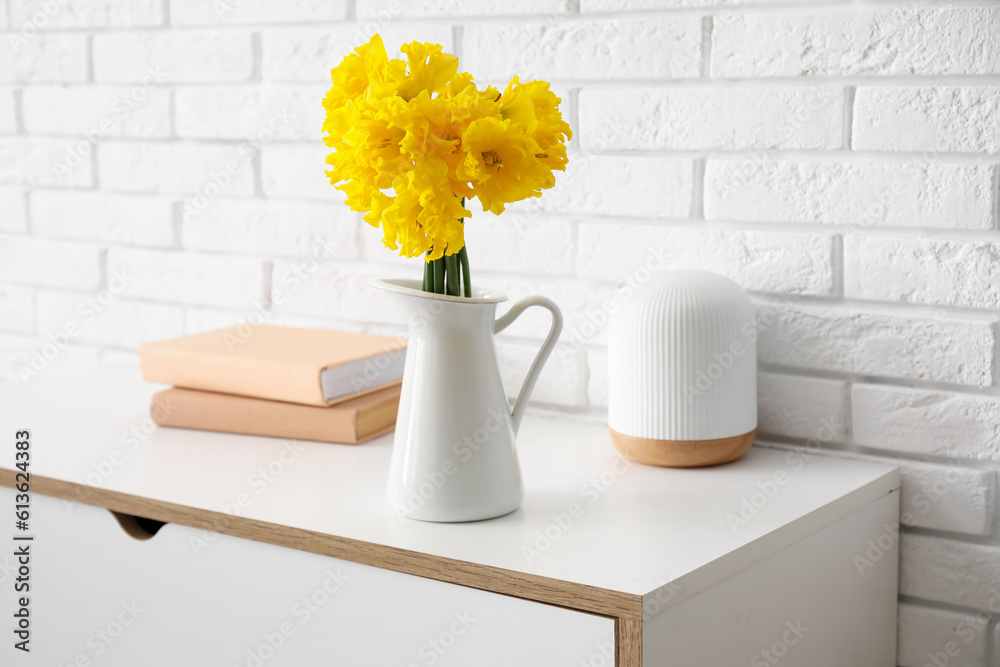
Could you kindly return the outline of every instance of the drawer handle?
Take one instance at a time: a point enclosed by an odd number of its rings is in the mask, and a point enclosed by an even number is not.
[[[128,535],[137,540],[143,541],[151,539],[166,523],[161,521],[113,511],[111,513],[121,527]]]

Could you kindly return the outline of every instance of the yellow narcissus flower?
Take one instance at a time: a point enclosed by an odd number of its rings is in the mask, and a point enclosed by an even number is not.
[[[396,197],[384,197],[380,202],[380,216],[384,235],[383,242],[390,249],[399,249],[401,255],[412,256],[428,253],[428,262],[444,256],[446,250],[451,254],[457,253],[464,245],[463,225],[455,223],[470,214],[460,200],[448,190],[448,165],[440,158],[430,158],[395,178],[393,185]]]
[[[522,85],[516,75],[503,93],[500,101],[502,117],[510,120],[519,126],[538,143],[540,150],[538,157],[553,169],[564,170],[567,162],[566,156],[565,141],[572,138],[572,132],[568,124],[562,118],[557,106],[561,101],[549,88],[549,84],[541,81],[532,81]]]
[[[458,58],[454,55],[443,53],[442,45],[436,45],[414,41],[401,47],[400,51],[407,56],[409,74],[399,87],[400,96],[408,100],[414,98],[422,91],[430,93],[436,93],[441,91],[450,83],[457,73],[458,67]]]
[[[488,210],[496,214],[502,213],[507,203],[541,195],[541,190],[554,186],[554,177],[550,168],[537,157],[541,151],[537,143],[512,121],[486,117],[472,122],[462,136],[462,145],[465,156],[459,167],[459,175],[473,182],[473,187],[484,211]]]
[[[516,76],[502,94],[495,88],[478,89],[469,73],[458,71],[458,59],[435,44],[412,42],[401,47],[406,59],[390,59],[381,38],[377,35],[356,49],[331,71],[332,87],[323,100],[325,143],[333,152],[327,157],[329,181],[346,194],[348,207],[365,213],[364,219],[373,226],[382,228],[384,245],[406,256],[426,255],[428,262],[458,253],[464,246],[464,218],[470,216],[463,199],[478,198],[484,209],[499,214],[507,203],[537,196],[555,184],[553,171],[566,168],[566,141],[573,135],[557,108],[560,101],[543,81],[520,83]]]

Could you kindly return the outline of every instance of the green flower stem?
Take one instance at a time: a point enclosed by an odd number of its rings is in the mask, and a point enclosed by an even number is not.
[[[425,258],[424,265],[422,290],[426,292],[433,292],[434,288],[433,279],[434,281],[433,266],[431,262],[427,262]]]
[[[472,290],[470,266],[466,246],[464,246],[458,254],[459,262],[461,266],[463,283],[463,296],[471,298],[472,296]]]
[[[433,261],[434,267],[434,292],[440,294],[445,294],[446,281],[445,274],[446,271],[445,260],[443,257]]]
[[[447,289],[447,294],[453,296],[461,296],[460,277],[459,263],[457,254],[453,254],[445,257]]]

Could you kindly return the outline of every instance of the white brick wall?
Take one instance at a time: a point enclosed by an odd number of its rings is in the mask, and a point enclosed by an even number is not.
[[[395,20],[378,19],[364,22],[332,24],[327,27],[313,28],[276,28],[261,31],[261,57],[262,77],[264,81],[285,82],[311,82],[328,84],[330,69],[335,66],[360,43],[365,43],[376,31],[382,36],[388,51],[396,50],[399,45],[413,41],[424,41],[442,44],[446,50],[453,50],[452,31],[450,25],[420,22],[401,25]]]
[[[197,192],[212,200],[221,193],[227,196],[251,195],[254,191],[253,164],[253,151],[248,144],[230,145],[179,143],[107,142],[98,147],[99,178],[103,188],[114,191],[177,194],[192,198]]]
[[[568,13],[571,3],[566,0],[512,0],[502,3],[498,3],[491,0],[413,0],[404,2],[403,0],[357,0],[357,14],[362,19],[378,19],[385,16],[396,17],[435,17],[446,18],[458,16],[529,15],[533,14],[552,15]]]
[[[21,104],[25,128],[30,134],[72,136],[166,138],[170,136],[170,96],[167,90],[155,87],[155,81],[149,87],[109,86],[32,86],[23,91]]]
[[[987,309],[1000,309],[1000,243],[984,240],[976,241],[943,240],[926,238],[904,239],[890,237],[846,236],[844,244],[844,268],[845,296],[860,299],[942,305],[956,305]]]
[[[107,254],[107,271],[109,275],[126,275],[130,277],[121,295],[159,301],[237,308],[251,308],[265,299],[267,264],[257,259],[216,255],[114,247]]]
[[[25,196],[23,191],[16,188],[0,187],[0,209],[3,213],[0,217],[0,232],[8,232],[12,231],[21,232],[26,230],[27,218]]]
[[[25,137],[0,138],[0,183],[43,186],[68,187],[91,187],[94,183],[93,155],[94,143],[82,137],[75,139],[53,139],[41,137],[29,139]]]
[[[164,32],[138,32],[133,34],[116,32],[99,34],[93,38],[92,50],[94,79],[99,82],[140,83],[147,77],[154,75],[171,82],[199,83],[214,82],[236,82],[248,80],[254,71],[253,35],[247,31],[229,32],[202,30],[178,30]]]
[[[758,358],[767,363],[850,373],[979,386],[992,384],[996,360],[996,317],[981,315],[966,315],[943,318],[936,315],[884,309],[873,311],[841,306],[800,305],[794,302],[775,304],[769,301],[757,308],[757,318],[761,331],[758,341]]]
[[[325,173],[330,167],[324,162],[329,151],[321,144],[289,144],[278,143],[263,145],[260,150],[261,187],[265,196],[270,197],[304,199],[333,200],[341,203],[345,198],[343,194],[330,185],[329,180]]]
[[[947,603],[984,611],[1000,608],[1000,569],[995,566],[1000,554],[998,546],[961,542],[936,536],[920,535],[904,535],[901,544],[900,593],[929,600]]]
[[[291,255],[312,256],[314,250],[324,248],[324,256],[334,260],[350,260],[358,258],[357,232],[359,217],[342,205],[334,208],[327,204],[301,202],[236,200],[220,199],[199,216],[183,221],[181,227],[182,245],[190,249],[263,255]]]
[[[842,442],[847,434],[849,407],[848,385],[846,381],[772,373],[760,373],[758,377],[758,432],[765,436],[781,436],[815,442]]]
[[[996,7],[980,8],[876,10],[866,9],[817,14],[723,14],[713,22],[712,75],[722,78],[841,75],[970,74],[1000,74],[1000,44],[995,37],[1000,31],[1000,12]]]
[[[989,624],[983,622],[974,614],[966,614],[907,603],[900,606],[899,621],[899,650],[898,667],[923,667],[928,664],[933,665],[932,657],[952,667],[979,667],[985,664],[988,654]]]
[[[698,76],[700,64],[701,22],[697,17],[675,18],[635,18],[564,22],[547,22],[488,23],[468,26],[467,41],[476,47],[464,53],[463,68],[486,79],[502,79],[517,75],[526,80],[541,78],[549,81],[558,80],[689,78]]]
[[[51,237],[90,240],[109,243],[150,246],[172,246],[175,239],[173,220],[174,203],[171,199],[106,193],[98,191],[39,189],[30,194],[33,229],[38,234]]]
[[[79,332],[74,341],[81,343],[88,343],[111,348],[135,349],[141,342],[183,335],[181,307],[170,305],[129,301],[115,294],[98,301],[94,294],[43,291],[37,295],[36,306],[39,329],[50,331],[62,330],[70,323],[76,324]]]
[[[17,333],[31,333],[35,330],[34,313],[34,290],[16,285],[5,285],[0,290],[0,315],[8,330]]]
[[[852,408],[856,442],[873,447],[920,455],[933,455],[972,459],[1000,460],[1000,398],[994,396],[856,383],[852,390]]]
[[[33,236],[6,236],[0,244],[0,281],[30,285],[41,285],[79,289],[95,289],[102,283],[102,258],[105,251],[100,245],[62,241]]]
[[[347,17],[349,2],[345,0],[288,0],[278,3],[267,0],[240,0],[236,2],[205,3],[198,0],[170,0],[171,23],[175,25],[200,25],[280,23],[285,22],[302,23],[340,20]]]
[[[826,234],[724,230],[607,222],[580,224],[578,276],[620,282],[629,276],[641,277],[643,268],[702,268],[726,275],[752,290],[801,294],[829,294],[833,291],[832,238]],[[782,271],[778,272],[769,269],[769,262],[781,256]],[[622,247],[622,252],[608,253],[608,247]]]
[[[13,89],[0,89],[0,134],[12,134],[17,131],[16,104],[15,93]]]
[[[543,196],[512,204],[510,210],[530,212],[547,211],[655,218],[686,218],[691,210],[694,164],[692,160],[658,157],[629,157],[598,155],[588,155],[572,161],[554,187]]]
[[[960,649],[948,665],[1000,667],[1000,639],[989,625],[966,633],[962,623],[989,607],[1000,569],[996,482],[1000,450],[1000,5],[990,0],[937,1],[755,0],[225,0],[0,0],[0,378],[19,382],[18,366],[70,322],[80,323],[80,333],[51,366],[69,367],[131,357],[141,342],[238,322],[261,314],[271,322],[402,334],[404,323],[385,295],[368,287],[373,277],[418,277],[421,262],[396,258],[326,180],[320,104],[332,68],[355,46],[380,31],[392,53],[406,40],[439,42],[481,81],[501,86],[510,75],[551,79],[574,131],[569,168],[543,198],[512,205],[499,219],[477,210],[467,225],[474,281],[520,296],[545,293],[565,310],[565,333],[533,396],[539,405],[600,417],[607,406],[607,318],[617,300],[646,279],[648,268],[698,267],[726,274],[752,292],[760,325],[759,429],[773,447],[819,444],[837,455],[895,462],[902,468],[903,570],[899,665],[921,667],[953,640]],[[505,385],[514,394],[549,324],[547,313],[528,311],[499,341]],[[87,299],[125,282],[107,307],[92,313]]]
[[[859,150],[1000,153],[1000,131],[993,121],[1000,112],[1000,88],[988,86],[941,86],[899,87],[862,86],[857,89],[854,122],[854,148]]]
[[[15,31],[19,31],[26,25],[31,24],[42,30],[84,28],[106,28],[156,26],[163,22],[164,4],[157,0],[132,0],[126,3],[119,0],[89,0],[85,2],[65,2],[53,3],[46,0],[9,0],[11,24]]]
[[[33,34],[26,32],[26,25],[17,26],[0,41],[0,81],[32,83],[43,82],[82,82],[87,80],[87,36],[77,33]]]
[[[869,226],[992,230],[994,225],[992,192],[996,168],[986,165],[904,162],[877,163],[865,162],[842,163],[825,161],[798,162],[757,159],[709,160],[705,175],[705,215],[707,219],[758,222],[822,223],[865,227]]]
[[[842,88],[806,86],[802,87],[702,88],[679,87],[668,89],[630,88],[613,90],[585,88],[579,94],[579,130],[584,148],[597,150],[618,149],[833,149],[842,147],[845,96]]]
[[[311,85],[276,86],[258,85],[242,87],[202,86],[191,88],[179,88],[175,93],[175,121],[177,136],[182,137],[212,139],[243,139],[263,143],[279,140],[304,140],[320,142],[322,135],[323,109],[317,102],[325,93],[329,86],[318,84]]]

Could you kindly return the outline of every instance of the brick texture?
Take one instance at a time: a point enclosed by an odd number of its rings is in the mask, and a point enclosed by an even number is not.
[[[932,455],[1000,461],[1000,397],[865,384],[858,384],[852,388],[852,409],[855,439],[862,444],[909,454]]]
[[[977,153],[1000,153],[1000,130],[992,121],[1000,112],[1000,88],[987,86],[941,86],[895,87],[864,86],[857,89],[853,126],[854,148],[861,150]]]
[[[990,166],[937,163],[833,163],[822,161],[798,162],[743,158],[732,160],[708,160],[705,176],[705,216],[709,219],[769,222],[820,223],[870,227],[910,227],[944,229],[957,228],[988,230],[993,228],[992,188],[996,169]]]
[[[777,304],[767,303],[757,309],[759,359],[768,363],[862,374],[979,386],[992,383],[995,358],[996,335],[994,318],[957,315],[946,319],[928,315],[903,314],[890,311],[860,311],[843,307],[803,306],[792,303]]]
[[[250,32],[231,32],[193,30],[183,31],[131,33],[109,33],[97,35],[92,43],[94,78],[101,82],[140,83],[150,77],[158,77],[171,82],[236,82],[249,80],[254,68],[252,38]],[[121,57],[126,52],[130,57]]]
[[[667,90],[634,88],[609,90],[584,89],[580,93],[579,129],[584,147],[594,150],[625,149],[837,149],[843,144],[844,93],[840,89],[824,87],[776,88],[684,88]]]
[[[844,242],[844,275],[846,296],[862,299],[943,305],[956,305],[986,309],[1000,309],[1000,244],[987,241],[953,241],[933,239],[903,239],[888,237],[849,237]]]
[[[994,38],[1000,31],[1000,11],[995,7],[958,7],[943,9],[862,10],[851,12],[812,14],[723,14],[713,21],[712,76],[732,78],[795,76],[992,74],[1000,73],[1000,43]]]
[[[700,65],[701,21],[695,18],[628,18],[624,19],[559,23],[483,23],[468,28],[462,41],[476,47],[469,50],[463,66],[487,79],[521,76],[525,80],[543,78],[547,80],[640,79],[665,77],[674,78],[697,77]],[[649,57],[650,52],[657,52],[657,58]]]

